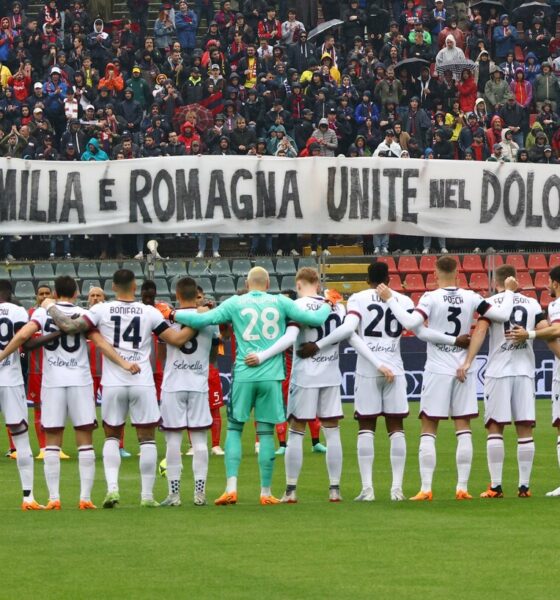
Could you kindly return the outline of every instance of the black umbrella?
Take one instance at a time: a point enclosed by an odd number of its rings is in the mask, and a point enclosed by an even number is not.
[[[549,16],[554,11],[550,5],[535,1],[523,4],[514,10],[512,14],[512,22],[523,21],[527,19],[533,19],[534,17]]]
[[[427,60],[419,58],[409,58],[401,61],[394,65],[394,69],[396,74],[402,68],[406,68],[412,76],[417,77],[420,73],[421,69],[425,66],[430,66],[430,62]]]
[[[344,23],[341,19],[333,19],[328,21],[327,21],[320,24],[315,28],[310,31],[308,35],[308,41],[316,37],[322,33],[329,30],[334,27],[335,27]]]
[[[496,8],[500,14],[505,9],[502,1],[496,0],[480,0],[477,2],[475,2],[470,5],[471,9],[475,8],[479,9],[482,16],[487,16],[489,13],[491,8]]]

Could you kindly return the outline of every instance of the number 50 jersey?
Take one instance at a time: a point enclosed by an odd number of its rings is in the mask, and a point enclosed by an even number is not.
[[[93,324],[108,343],[110,343],[126,361],[138,363],[141,369],[140,373],[133,375],[109,360],[104,360],[102,377],[101,382],[103,387],[140,386],[154,386],[153,374],[150,359],[152,348],[152,333],[159,335],[169,327],[158,310],[151,306],[133,301],[131,302],[116,300],[109,302],[96,304],[90,310],[89,316]]]
[[[352,295],[349,299],[347,306],[348,315],[354,314],[360,318],[358,333],[384,364],[392,370],[395,375],[404,375],[404,371],[400,348],[400,339],[404,329],[385,302],[381,300],[374,289],[368,289]],[[381,375],[377,369],[365,359],[358,355],[356,367],[356,373],[364,377],[377,377]],[[412,300],[403,294],[393,292],[394,299],[408,311],[411,311],[414,307]]]
[[[308,388],[339,386],[341,382],[341,376],[339,366],[339,343],[327,346],[311,358],[301,359],[297,356],[296,352],[300,345],[307,342],[316,342],[320,339],[326,337],[342,324],[345,314],[344,306],[337,303],[323,325],[316,327],[299,326],[300,331],[295,343],[292,367],[291,382],[301,387]],[[295,302],[301,309],[316,311],[325,303],[324,298],[316,296],[298,298]],[[297,325],[291,321],[288,325]]]

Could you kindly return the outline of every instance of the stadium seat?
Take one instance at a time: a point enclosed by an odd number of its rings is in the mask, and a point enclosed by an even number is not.
[[[46,286],[51,288],[51,290],[54,289],[54,280],[39,280],[37,283],[37,289],[41,287],[42,287]]]
[[[397,292],[403,293],[404,291],[402,284],[401,279],[399,274],[390,274],[389,279],[389,284],[388,284],[391,289]]]
[[[470,255],[465,255],[463,258],[463,268],[462,270],[466,273],[480,272],[484,271],[484,269],[480,255],[476,254],[472,254]]]
[[[484,261],[484,270],[491,270],[496,268],[504,264],[504,260],[502,255],[493,253],[491,254],[487,254]]]
[[[506,260],[506,264],[510,265],[516,268],[517,271],[523,271],[527,270],[527,266],[525,260],[523,256],[519,254],[512,254],[507,256]]]
[[[124,261],[122,267],[123,269],[127,269],[132,271],[136,277],[141,279],[144,275],[144,271],[141,262],[135,260],[133,261]]]
[[[96,263],[85,263],[79,263],[77,273],[79,278],[84,279],[94,279],[99,277],[99,272]]]
[[[456,282],[457,287],[462,288],[466,288],[468,287],[467,278],[465,274],[466,273],[460,272],[457,275],[457,284]]]
[[[451,254],[446,255],[450,258],[452,258],[456,261],[457,265],[457,269],[458,271],[462,271],[462,262],[460,256],[456,254],[453,255]]]
[[[236,291],[242,291],[246,290],[246,277],[242,276],[241,276],[237,278],[236,285]]]
[[[170,292],[168,284],[165,278],[156,278],[155,277],[154,282],[156,286],[156,295],[159,296],[163,295],[168,296],[170,295]]]
[[[422,255],[420,259],[419,270],[422,273],[429,273],[434,271],[437,258],[435,255]]]
[[[390,274],[394,274],[398,272],[397,267],[397,266],[393,257],[391,256],[379,256],[376,258],[376,262],[382,262],[387,264],[389,271]]]
[[[285,258],[281,258],[277,259],[276,264],[276,273],[281,276],[288,275],[295,275],[296,271],[295,263],[293,259],[289,257]]]
[[[287,290],[295,290],[296,287],[295,276],[289,275],[287,276],[283,276],[281,280],[281,283],[280,288],[282,291]]]
[[[11,271],[7,266],[1,265],[0,266],[0,279],[8,279],[8,281],[11,277]]]
[[[218,297],[218,302],[221,303],[233,296],[231,295],[223,295]]]
[[[547,271],[549,267],[548,266],[548,262],[544,254],[537,253],[539,254],[533,254],[529,255],[527,265],[528,269],[534,271]]]
[[[202,260],[192,260],[194,261],[189,261],[187,265],[188,269],[188,273],[191,277],[195,278],[200,276],[207,272],[208,268],[206,261]]]
[[[423,292],[414,292],[410,294],[410,297],[414,304],[415,305],[417,305],[419,301],[422,297],[423,296]]]
[[[216,280],[215,285],[215,293],[218,295],[232,295],[236,292],[232,277],[223,276],[219,276]]]
[[[17,298],[34,298],[36,294],[33,282],[29,281],[18,281],[15,286],[14,293]]]
[[[271,275],[270,278],[270,286],[268,291],[271,293],[278,293],[281,291],[279,285],[277,277],[275,275]]]
[[[85,279],[82,284],[81,295],[83,297],[87,297],[89,293],[89,290],[93,287],[101,287],[100,281],[97,279]]]
[[[52,265],[49,263],[39,263],[34,266],[33,275],[35,279],[54,280],[54,273]]]
[[[533,289],[535,288],[531,274],[527,271],[518,271],[516,278],[518,282],[520,289]]]
[[[347,281],[337,282],[331,281],[326,284],[327,288],[335,289],[342,294],[348,295],[367,289],[367,283],[364,281]]]
[[[534,284],[536,289],[539,290],[548,289],[549,273],[544,271],[540,271],[535,274]]]
[[[112,278],[115,271],[119,269],[119,264],[116,262],[101,262],[99,269],[99,276],[102,278]]]
[[[176,260],[172,260],[167,263],[166,268],[168,277],[183,276],[187,274],[186,266],[185,261]]]
[[[551,254],[549,258],[549,267],[550,269],[560,265],[560,254]]]
[[[231,270],[230,265],[228,260],[221,259],[210,263],[209,268],[211,272],[215,275],[224,276],[231,276]]]
[[[551,293],[547,290],[543,290],[540,294],[539,301],[541,305],[542,308],[547,308],[548,306],[554,299],[550,294]]]
[[[489,288],[488,274],[484,272],[474,272],[476,273],[471,273],[468,286],[473,290],[479,292],[487,292]]]
[[[428,273],[426,276],[426,280],[425,284],[426,290],[431,291],[436,289],[437,287],[437,283],[435,275],[435,273],[431,272],[433,273]]]
[[[115,293],[112,288],[112,279],[106,279],[104,283],[103,289],[106,297],[109,299],[111,299],[115,297]]]
[[[20,301],[21,305],[28,311],[32,308],[36,307],[35,306],[35,299],[25,298],[21,298]]]
[[[268,258],[257,258],[254,262],[254,266],[262,267],[263,268],[270,274],[274,274],[275,272],[275,268],[272,259]]]
[[[317,268],[317,259],[314,257],[310,256],[307,256],[299,258],[298,263],[298,268],[308,267]]]
[[[74,263],[66,261],[67,262],[60,262],[56,264],[55,271],[55,277],[64,276],[69,276],[75,278],[77,277],[76,269]]]
[[[249,260],[245,259],[237,259],[232,261],[232,267],[231,271],[234,276],[242,276],[246,277],[248,273],[251,268],[251,264]]]
[[[399,273],[403,274],[412,273],[418,273],[419,271],[418,265],[416,257],[412,256],[400,256],[398,262],[397,268]]]
[[[422,274],[416,273],[418,274],[411,273],[406,275],[403,283],[403,287],[408,293],[415,292],[422,292],[426,289],[423,278]]]
[[[521,292],[520,293],[528,297],[530,297],[536,300],[538,300],[537,296],[537,292],[534,290],[521,290]]]
[[[13,281],[28,280],[34,279],[29,265],[11,265],[11,278]],[[4,274],[0,272],[0,278],[10,278],[10,274]]]
[[[212,282],[210,278],[208,277],[197,277],[196,280],[197,285],[199,285],[203,290],[205,294],[208,293],[212,294],[214,292]]]

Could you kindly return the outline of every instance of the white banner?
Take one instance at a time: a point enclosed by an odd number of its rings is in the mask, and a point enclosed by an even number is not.
[[[0,158],[0,234],[109,233],[169,233],[212,232],[224,234],[306,233],[359,234],[388,233],[486,239],[508,239],[557,243],[560,224],[560,170],[557,166],[504,164],[485,162],[356,158],[274,158],[201,156],[197,157],[172,157],[102,162],[47,162]]]

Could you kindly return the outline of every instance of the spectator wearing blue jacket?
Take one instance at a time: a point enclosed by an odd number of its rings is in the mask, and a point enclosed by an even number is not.
[[[98,138],[93,137],[87,142],[87,147],[81,157],[81,161],[105,161],[109,160],[109,158],[105,151],[101,150]]]
[[[175,14],[175,28],[176,26],[178,40],[183,50],[193,50],[196,46],[196,34],[198,23],[198,19],[197,15],[192,9],[188,8],[187,2],[184,0],[179,3],[179,9]]]
[[[372,93],[367,90],[362,93],[362,102],[356,106],[354,114],[355,119],[358,125],[362,125],[369,116],[372,120],[375,126],[377,126],[379,122],[379,110],[376,104],[374,104],[371,100]]]
[[[509,52],[515,52],[515,46],[518,38],[518,34],[516,28],[510,24],[509,16],[506,14],[500,15],[500,25],[497,25],[494,30],[493,37],[495,45],[495,62],[498,63],[504,62]]]

